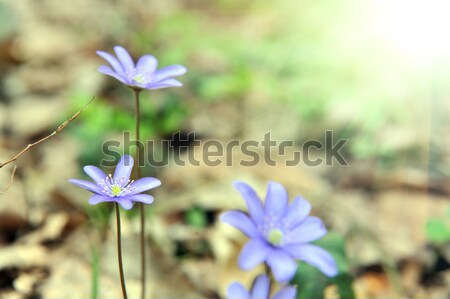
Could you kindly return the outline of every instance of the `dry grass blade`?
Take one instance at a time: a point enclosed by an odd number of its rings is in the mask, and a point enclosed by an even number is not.
[[[0,191],[0,195],[7,191],[11,185],[14,179],[15,174],[17,166],[14,166],[14,167],[11,174],[9,183],[3,188],[4,189]]]
[[[19,152],[19,153],[9,160],[0,164],[0,168],[1,168],[10,163],[15,161],[16,160],[22,155],[32,148],[36,146],[50,138],[60,133],[65,127],[79,116],[95,98],[93,97],[87,104],[76,113],[69,119],[60,125],[54,132],[47,136],[35,142],[30,144]]]

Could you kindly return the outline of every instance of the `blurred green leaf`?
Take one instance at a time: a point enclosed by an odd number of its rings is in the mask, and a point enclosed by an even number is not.
[[[19,21],[13,11],[7,4],[0,1],[0,41],[11,36],[14,32],[14,31],[19,24]]]
[[[441,244],[442,244],[446,243],[450,241],[450,227],[448,219],[441,219],[435,218],[437,219],[431,219],[427,222],[425,231],[428,240],[434,243]]]
[[[100,260],[97,246],[92,247],[91,268],[92,278],[91,293],[91,298],[93,299],[97,299],[98,297],[99,290],[100,266]]]
[[[346,298],[351,299],[355,297],[352,287],[353,279],[349,272],[349,267],[345,251],[345,241],[341,236],[330,231],[325,237],[315,242],[314,243],[328,251],[336,261],[340,273],[335,278],[329,278],[320,272],[318,269],[303,262],[299,262],[299,266],[295,277],[292,282],[297,285],[297,298],[302,299],[310,299],[323,298],[325,288],[329,285],[334,284],[337,286],[340,298]]]
[[[206,214],[201,208],[197,207],[193,207],[186,212],[185,216],[185,220],[187,224],[198,228],[202,228],[206,227],[207,223],[207,219]]]

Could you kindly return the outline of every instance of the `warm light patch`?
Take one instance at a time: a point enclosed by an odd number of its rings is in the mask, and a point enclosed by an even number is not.
[[[450,1],[446,0],[373,0],[373,4],[375,8],[374,15],[377,29],[388,38],[390,43],[397,47],[403,52],[411,55],[418,59],[426,59],[440,57],[450,58]]]

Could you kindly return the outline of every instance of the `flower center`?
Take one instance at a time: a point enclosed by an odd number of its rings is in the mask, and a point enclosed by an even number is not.
[[[113,196],[118,196],[121,192],[122,191],[121,187],[117,186],[118,185],[113,185],[111,188],[111,192]]]
[[[114,197],[121,197],[125,196],[129,194],[135,189],[132,185],[133,181],[129,181],[131,180],[125,181],[125,177],[117,178],[113,178],[111,174],[110,173],[107,177],[98,184],[103,190],[103,191],[107,196]]]
[[[275,246],[281,245],[283,238],[283,232],[280,230],[275,228],[270,230],[268,236],[268,241],[273,245],[277,245]]]
[[[134,76],[133,77],[132,79],[138,83],[140,84],[144,84],[148,83],[144,75],[140,74],[138,74]]]
[[[133,69],[130,69],[127,73],[127,77],[131,79],[135,83],[141,85],[145,85],[151,82],[153,75],[153,74],[142,68],[137,68]]]

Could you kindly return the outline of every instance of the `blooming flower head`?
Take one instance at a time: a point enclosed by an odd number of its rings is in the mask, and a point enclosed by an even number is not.
[[[329,253],[317,246],[308,243],[324,236],[327,232],[321,220],[316,217],[308,216],[312,207],[309,202],[298,195],[289,205],[287,192],[281,184],[274,182],[269,182],[264,207],[253,189],[249,185],[238,181],[233,184],[245,199],[249,213],[247,214],[241,211],[229,211],[221,214],[221,220],[239,229],[250,238],[242,250],[238,260],[239,266],[246,271],[264,262],[269,266],[276,280],[281,283],[289,281],[295,275],[297,267],[296,259],[302,260],[316,267],[328,276],[335,276],[338,271],[335,261]]]
[[[113,77],[126,85],[138,90],[144,89],[148,90],[182,86],[182,83],[172,77],[183,75],[187,70],[184,66],[178,65],[171,65],[157,70],[158,62],[154,56],[150,55],[145,55],[139,58],[136,65],[127,50],[120,46],[115,46],[114,49],[117,58],[107,52],[101,51],[96,52],[99,56],[106,60],[111,66],[103,65],[98,68],[98,71],[102,73]]]
[[[249,292],[239,283],[235,282],[231,284],[228,288],[227,293],[227,299],[269,299],[270,289],[270,281],[268,276],[264,274],[257,276],[254,282],[251,291]],[[296,293],[296,288],[293,286],[286,286],[278,291],[271,299],[295,299]]]
[[[140,193],[152,189],[161,185],[161,183],[158,179],[150,177],[141,178],[135,181],[130,181],[130,177],[134,162],[133,158],[128,155],[122,156],[115,169],[114,176],[110,174],[107,175],[97,167],[89,165],[84,167],[85,173],[90,176],[95,183],[83,180],[72,179],[68,180],[73,184],[77,185],[95,194],[88,200],[91,205],[95,205],[101,202],[116,202],[127,210],[131,209],[135,202],[141,202],[147,204],[151,204],[154,200],[152,196]]]

